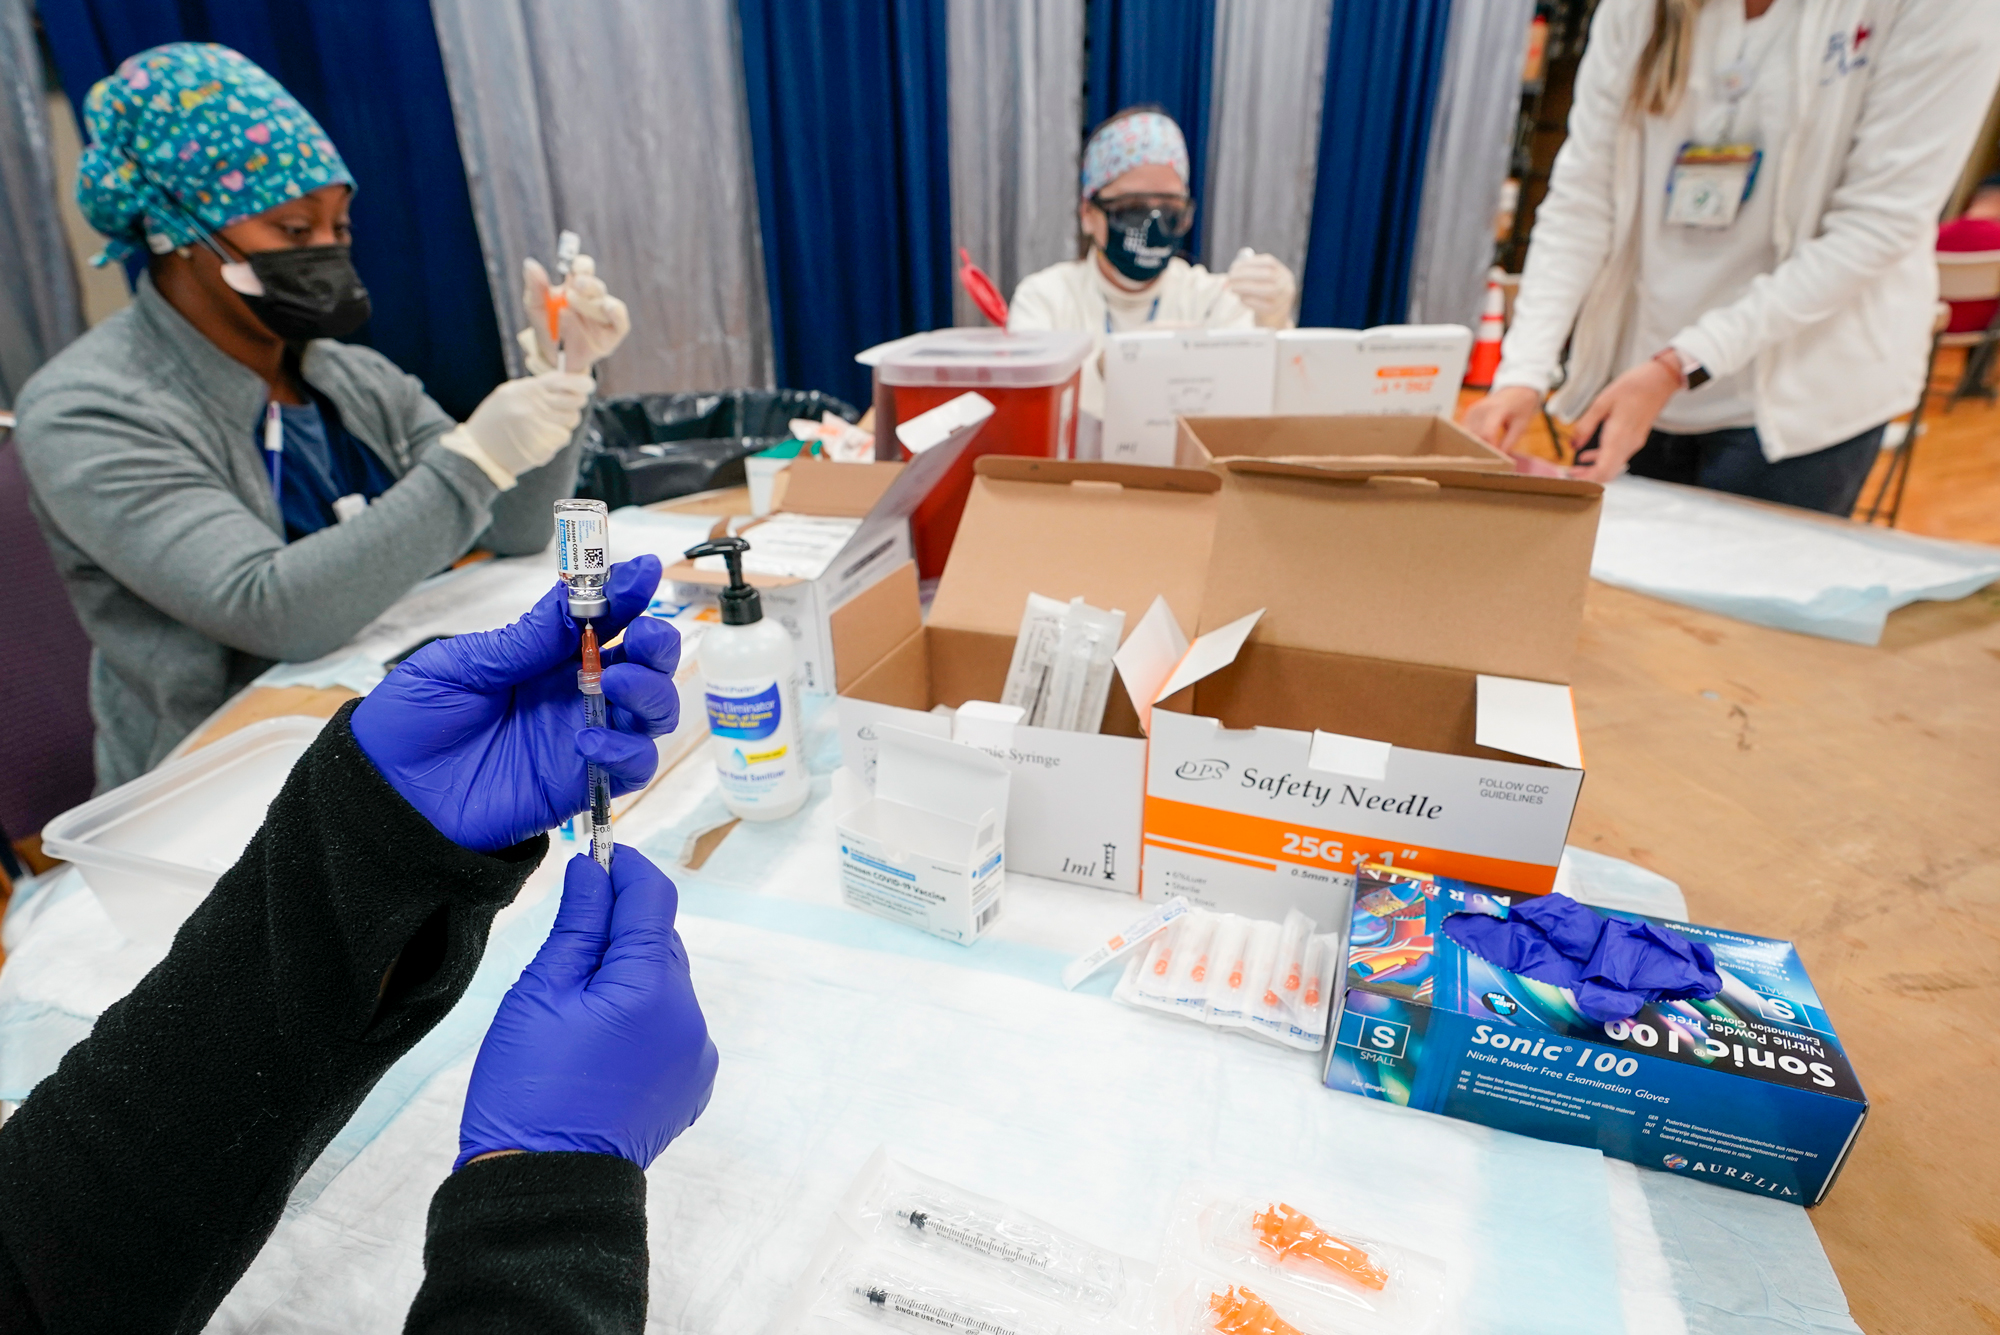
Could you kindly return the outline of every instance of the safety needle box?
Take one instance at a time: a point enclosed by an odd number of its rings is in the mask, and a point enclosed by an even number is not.
[[[1824,1199],[1869,1110],[1866,1098],[1792,943],[1641,915],[1600,913],[1660,925],[1711,948],[1724,986],[1713,999],[1649,1003],[1628,1020],[1601,1024],[1579,1013],[1568,991],[1509,972],[1456,944],[1441,928],[1449,914],[1505,908],[1521,896],[1461,881],[1384,868],[1364,868],[1353,910],[1345,996],[1323,1074],[1327,1087],[1556,1142],[1587,1147],[1650,1168],[1806,1206]]]
[[[1213,464],[1223,481],[1197,637],[1177,658],[1165,643],[1148,672],[1121,650],[1119,665],[1129,688],[1160,681],[1151,696],[1144,830],[1143,894],[1261,918],[1281,918],[1293,907],[1324,923],[1344,918],[1356,866],[1380,862],[1536,894],[1552,888],[1584,770],[1569,681],[1602,497],[1598,484],[1436,467],[1382,471],[1366,460],[1235,458]]]
[[[886,726],[880,730],[874,793],[843,796],[844,811],[836,817],[842,896],[849,907],[904,923],[949,940],[968,944],[990,928],[1001,912],[1009,775],[1006,765],[976,748],[949,740]]]
[[[835,614],[834,631],[843,673],[864,664],[839,692],[838,715],[845,766],[867,783],[876,769],[876,740],[884,726],[955,737],[982,747],[1002,761],[1013,775],[1007,837],[1007,861],[1016,871],[1131,894],[1138,890],[1146,741],[1127,693],[1113,685],[1101,728],[1088,733],[983,718],[975,730],[962,705],[1001,700],[1029,594],[1126,612],[1128,628],[1158,598],[1190,619],[1173,630],[1185,642],[1206,573],[1220,479],[1206,470],[988,456],[977,459],[974,484],[927,621],[909,582],[888,581]]]

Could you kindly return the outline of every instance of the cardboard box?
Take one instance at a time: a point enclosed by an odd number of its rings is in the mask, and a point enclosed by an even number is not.
[[[811,457],[796,459],[774,478],[771,514],[858,520],[858,526],[815,576],[746,573],[746,581],[760,590],[765,615],[778,621],[794,638],[800,691],[829,694],[837,690],[842,679],[834,648],[833,619],[846,604],[914,559],[909,517],[944,476],[991,412],[991,405],[980,399],[975,413],[949,403],[935,412],[948,429],[908,462],[839,463]],[[678,600],[713,599],[728,580],[723,569],[700,569],[684,560],[664,572]],[[734,529],[756,546],[758,523]]]
[[[1384,414],[1449,415],[1455,411],[1473,340],[1471,330],[1461,325],[1401,325],[1355,330],[1313,328],[1281,331],[1276,335],[1276,365],[1272,412],[1279,414]]]
[[[1597,1148],[1607,1155],[1743,1191],[1806,1205],[1822,1201],[1864,1121],[1869,1105],[1792,944],[1631,913],[1610,915],[1659,924],[1712,947],[1725,987],[1712,1001],[1649,1004],[1628,1022],[1602,1025],[1577,1013],[1565,991],[1512,974],[1458,946],[1440,928],[1453,912],[1512,903],[1517,896],[1456,880],[1370,867],[1362,872],[1352,921],[1346,994],[1323,1076],[1328,1087],[1557,1142]]]
[[[1538,894],[1551,888],[1583,774],[1569,681],[1601,500],[1597,484],[1446,469],[1375,474],[1346,467],[1234,458],[1226,461],[1197,640],[1168,671],[1125,671],[1134,689],[1151,692],[1143,893],[1150,900],[1179,894],[1205,906],[1271,919],[1296,906],[1323,925],[1345,917],[1354,867],[1377,861]]]
[[[1007,819],[1009,772],[1006,766],[974,747],[885,725],[877,732],[878,762],[874,788],[836,818],[843,900],[851,907],[907,924],[946,939],[968,944],[990,927],[1001,911],[1004,869],[1003,833]]]
[[[842,669],[869,664],[843,686],[838,704],[844,759],[865,781],[873,765],[873,738],[883,725],[948,736],[953,723],[932,710],[1000,699],[1029,593],[1124,610],[1128,635],[1157,596],[1190,618],[1176,633],[1191,633],[1207,564],[1219,478],[1206,471],[1067,461],[982,457],[954,550],[925,624],[920,616],[913,580],[891,581],[857,599],[835,619]],[[1097,735],[1026,726],[984,725],[980,741],[1013,771],[1007,859],[1017,871],[1131,893],[1137,891],[1146,745],[1127,693],[1114,684],[1102,729]]]
[[[1273,332],[1265,329],[1200,331],[1150,329],[1110,335],[1104,355],[1104,415],[1100,454],[1103,461],[1164,465],[1174,463],[1176,418],[1182,416],[1256,416],[1271,413],[1276,356]]]
[[[1186,417],[1178,422],[1174,463],[1184,467],[1210,467],[1220,461],[1238,458],[1310,462],[1322,468],[1374,473],[1445,468],[1511,474],[1514,470],[1508,458],[1441,415],[1281,416],[1256,417]]]

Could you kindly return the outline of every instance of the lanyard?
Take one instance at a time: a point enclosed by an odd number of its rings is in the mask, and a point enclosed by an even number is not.
[[[1771,10],[1755,21],[1746,20],[1736,59],[1715,72],[1718,89],[1729,105],[1720,143],[1733,143],[1736,120],[1741,104],[1753,87],[1763,64],[1782,35],[1782,28],[1772,20]],[[1763,22],[1770,33],[1754,61],[1748,59],[1750,31],[1753,22]]]
[[[1145,322],[1149,324],[1155,320],[1160,302],[1160,298],[1156,295],[1151,304]],[[1106,335],[1114,333],[1108,308],[1104,318]]]
[[[280,407],[274,399],[267,403],[265,419],[264,447],[273,493],[282,508],[283,423]]]

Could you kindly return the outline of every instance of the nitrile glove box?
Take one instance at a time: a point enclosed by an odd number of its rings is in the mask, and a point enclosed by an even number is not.
[[[1665,927],[1712,948],[1724,989],[1710,1000],[1650,1003],[1629,1021],[1600,1024],[1580,1014],[1567,990],[1517,976],[1462,948],[1442,932],[1443,919],[1455,912],[1509,905],[1519,896],[1453,879],[1371,867],[1361,872],[1352,916],[1346,991],[1323,1074],[1328,1087],[1547,1140],[1592,1148],[1638,1165],[1805,1206],[1823,1200],[1869,1110],[1865,1096],[1792,943],[1636,914],[1597,912]]]

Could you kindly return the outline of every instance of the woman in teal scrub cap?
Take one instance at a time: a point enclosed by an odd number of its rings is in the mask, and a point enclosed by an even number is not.
[[[340,646],[418,582],[478,546],[505,555],[540,551],[550,538],[551,502],[574,488],[573,434],[594,383],[584,370],[615,347],[629,325],[623,307],[580,260],[563,320],[570,375],[551,372],[501,384],[462,425],[445,414],[416,381],[371,350],[337,341],[369,318],[368,294],[351,262],[349,208],[356,184],[326,132],[275,79],[237,52],[213,44],[175,43],[136,54],[90,91],[77,195],[86,219],[109,239],[99,264],[142,250],[149,258],[132,303],[50,361],[22,391],[16,433],[39,520],[94,649],[90,685],[100,789],[137,777],[273,661],[314,659]]]

